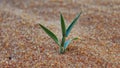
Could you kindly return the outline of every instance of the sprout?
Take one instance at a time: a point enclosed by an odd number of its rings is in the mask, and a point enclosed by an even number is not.
[[[45,27],[43,25],[39,24],[44,31],[58,44],[60,52],[60,54],[63,54],[70,43],[72,41],[77,39],[79,38],[75,38],[68,40],[66,40],[66,36],[67,38],[70,33],[73,27],[76,23],[82,12],[81,11],[78,15],[77,17],[76,15],[76,17],[71,23],[68,27],[66,30],[66,28],[64,19],[61,13],[60,14],[61,25],[62,35],[62,40],[61,44],[55,34]]]

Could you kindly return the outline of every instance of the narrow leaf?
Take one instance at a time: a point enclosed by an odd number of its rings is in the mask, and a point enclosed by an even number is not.
[[[69,26],[66,31],[66,37],[67,37],[75,24],[80,16],[82,12],[80,12],[80,13],[72,22]]]
[[[62,15],[63,14],[60,14],[61,20],[61,25],[62,33],[63,37],[64,37],[66,33],[66,29],[64,19]]]
[[[64,46],[65,50],[67,48],[71,41],[72,40],[67,40],[68,41],[65,41]]]
[[[55,34],[50,31],[50,30],[43,26],[44,25],[39,24],[44,31],[55,41],[58,45],[60,45],[58,39]]]
[[[80,39],[76,37],[77,38],[75,38],[65,41],[64,46],[65,50],[67,48],[71,41],[72,42],[74,40]]]
[[[76,37],[71,40],[76,40],[80,38]]]

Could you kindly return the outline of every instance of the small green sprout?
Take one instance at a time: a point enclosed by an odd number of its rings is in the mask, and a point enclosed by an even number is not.
[[[71,33],[70,32],[77,21],[80,16],[82,12],[81,11],[79,15],[78,13],[78,17],[77,15],[76,17],[72,22],[66,30],[66,28],[63,16],[62,15],[61,13],[60,16],[61,24],[62,36],[62,40],[60,43],[59,41],[55,34],[45,27],[43,25],[39,24],[44,31],[58,44],[60,52],[60,54],[63,54],[70,43],[72,41],[77,39],[79,38],[74,38],[66,41],[66,37],[69,37],[67,36]]]

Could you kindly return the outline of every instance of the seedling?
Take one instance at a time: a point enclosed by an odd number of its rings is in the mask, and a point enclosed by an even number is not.
[[[76,17],[71,23],[68,27],[66,30],[66,28],[63,16],[62,15],[61,13],[60,16],[61,24],[62,36],[62,40],[60,43],[59,41],[55,34],[45,27],[43,25],[39,24],[44,31],[58,44],[59,48],[60,52],[59,50],[60,54],[63,54],[70,43],[72,41],[77,39],[79,38],[75,38],[67,40],[66,41],[66,37],[69,37],[67,36],[71,33],[70,32],[77,21],[80,16],[82,12],[81,11],[79,15],[78,13],[78,17],[77,15]]]

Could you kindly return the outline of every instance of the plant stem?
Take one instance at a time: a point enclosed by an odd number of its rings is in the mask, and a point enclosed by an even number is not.
[[[61,46],[64,47],[64,45],[66,37],[63,37],[62,39]]]
[[[60,54],[64,54],[65,50],[64,47],[60,47]]]
[[[60,54],[63,54],[65,52],[64,45],[66,37],[64,36],[62,39],[61,45],[60,48]]]

